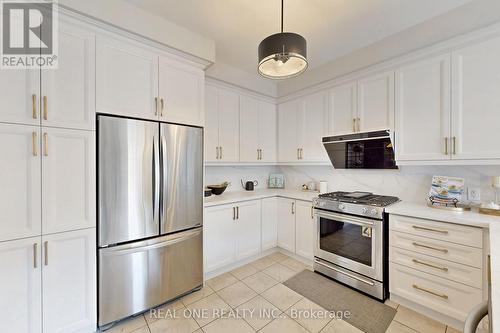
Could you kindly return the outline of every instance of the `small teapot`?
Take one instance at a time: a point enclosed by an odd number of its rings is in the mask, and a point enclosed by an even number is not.
[[[258,185],[258,181],[257,180],[251,181],[247,181],[244,183],[243,184],[243,180],[241,180],[242,187],[246,190],[249,191],[253,191],[254,189],[254,187]]]

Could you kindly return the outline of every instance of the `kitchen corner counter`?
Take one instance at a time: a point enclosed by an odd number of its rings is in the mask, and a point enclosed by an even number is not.
[[[259,189],[261,190],[247,191],[240,191],[226,192],[220,195],[214,195],[204,198],[204,207],[208,207],[245,201],[256,200],[272,197],[282,197],[299,200],[308,201],[312,201],[312,199],[318,196],[319,192],[311,192],[299,190],[285,189]]]

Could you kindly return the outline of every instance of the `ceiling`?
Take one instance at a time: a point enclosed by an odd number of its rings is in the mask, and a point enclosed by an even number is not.
[[[284,0],[284,30],[301,34],[307,39],[309,65],[313,68],[321,65],[394,34],[465,4],[473,0]],[[257,47],[261,40],[267,36],[279,31],[280,0],[123,0],[216,41],[216,60],[252,73],[257,73]]]

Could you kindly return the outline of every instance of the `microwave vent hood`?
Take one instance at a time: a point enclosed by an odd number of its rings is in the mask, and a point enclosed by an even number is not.
[[[398,169],[395,160],[395,154],[391,134],[389,130],[366,132],[326,137],[322,139],[324,147],[334,168],[341,169]]]

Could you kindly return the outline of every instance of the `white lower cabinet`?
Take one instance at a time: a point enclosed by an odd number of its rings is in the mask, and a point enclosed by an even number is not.
[[[277,246],[278,230],[278,198],[274,197],[275,198],[268,198],[262,199],[262,212],[261,217],[262,239],[262,251],[268,250]]]
[[[278,198],[278,246],[282,248],[291,252],[295,252],[295,223],[296,205],[295,200],[286,198]]]
[[[95,227],[71,232],[55,234],[42,237],[43,247],[42,253],[43,299],[43,333],[70,332],[80,332],[85,333],[94,331],[96,326],[96,232]]]
[[[0,274],[0,320],[7,331],[11,329],[17,332],[30,333],[37,333],[42,332],[42,284],[41,273],[42,269],[41,256],[41,237],[34,237],[19,240],[4,242],[0,242],[0,267],[2,267],[2,274]]]
[[[49,333],[74,333],[78,332],[85,333],[94,332],[96,327],[96,232],[95,228],[81,230],[39,237],[35,237],[0,243],[0,264],[3,272],[0,276],[0,319],[5,327],[15,327],[16,332],[31,333],[40,332]]]
[[[300,201],[296,201],[296,212],[295,227],[296,231],[295,250],[296,254],[306,258],[312,260],[314,256],[314,234],[315,218],[313,212],[313,208],[311,202]]]
[[[256,255],[260,252],[261,232],[260,224],[261,206],[260,200],[251,200],[253,201],[242,202],[226,205],[210,207],[205,210],[204,233],[205,272],[210,272],[245,258]]]

